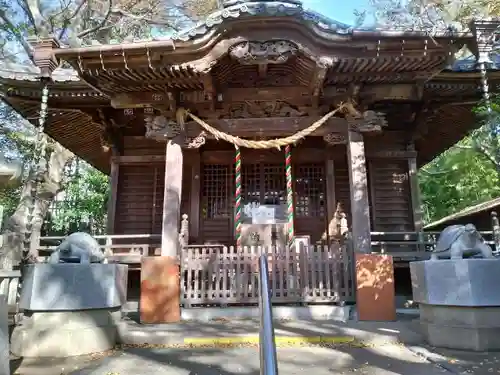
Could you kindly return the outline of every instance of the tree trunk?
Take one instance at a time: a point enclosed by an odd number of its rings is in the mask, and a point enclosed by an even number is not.
[[[47,169],[42,181],[37,184],[37,188],[34,194],[32,185],[36,183],[34,173],[30,173],[24,184],[21,192],[20,201],[13,215],[7,220],[3,235],[3,243],[0,249],[0,269],[11,269],[15,266],[19,265],[23,257],[24,245],[24,240],[29,228],[30,232],[30,243],[28,257],[33,260],[37,260],[40,235],[42,226],[50,204],[54,199],[58,192],[62,191],[62,184],[65,166],[72,160],[73,154],[57,143],[53,145],[53,151],[48,154],[48,160]],[[29,221],[30,214],[34,204],[33,215],[31,223]]]

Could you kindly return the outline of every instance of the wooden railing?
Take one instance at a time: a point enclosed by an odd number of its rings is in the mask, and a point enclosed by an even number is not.
[[[389,254],[393,256],[396,262],[428,259],[437,242],[440,232],[371,232],[372,252]],[[138,265],[141,261],[142,256],[160,255],[160,248],[161,236],[152,234],[135,234],[133,235],[107,235],[95,236],[110,261]],[[39,248],[42,261],[48,254],[54,250],[65,237],[42,237]],[[183,219],[181,223],[180,242],[184,249],[189,243],[189,237],[187,215],[183,215]],[[482,231],[482,235],[490,246],[495,250],[495,243],[493,231]],[[215,248],[211,244],[205,248]]]
[[[18,312],[18,295],[19,282],[21,274],[19,270],[0,270],[0,298],[4,298],[7,303],[8,312],[9,316],[9,324],[14,323],[16,316]]]
[[[98,235],[94,237],[100,244],[109,261],[114,262],[118,262],[132,264],[139,264],[141,260],[142,256],[148,256],[159,255],[159,252],[161,236],[154,234],[136,234],[132,235]],[[40,260],[43,261],[45,257],[53,251],[62,241],[65,237],[42,237],[40,241]]]
[[[436,245],[440,232],[371,232],[371,243],[373,252],[382,253],[392,255],[395,261],[409,261],[429,259],[432,252]],[[482,231],[481,234],[487,243],[495,250],[495,246],[494,235],[492,231]]]
[[[352,255],[348,246],[337,244],[329,246],[297,246],[297,248],[283,247],[247,247],[201,246],[191,245],[184,248],[181,257],[181,267],[182,287],[181,302],[186,307],[198,305],[257,304],[259,295],[258,274],[258,257],[263,254],[268,257],[271,294],[273,303],[336,303],[354,300],[353,267]]]

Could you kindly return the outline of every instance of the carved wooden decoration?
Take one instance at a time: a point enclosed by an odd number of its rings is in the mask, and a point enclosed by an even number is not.
[[[147,138],[158,140],[164,140],[171,139],[180,134],[182,129],[176,122],[168,120],[165,116],[147,116],[144,118],[146,131],[145,136]]]
[[[189,149],[195,149],[199,148],[205,144],[206,142],[207,135],[205,131],[201,131],[199,135],[193,138],[186,138],[185,142],[183,147]]]
[[[235,103],[227,106],[225,112],[221,114],[221,118],[228,118],[232,119],[241,118],[258,118],[281,117],[300,117],[305,116],[308,114],[297,109],[283,101],[244,101],[246,102]]]
[[[330,146],[342,144],[346,144],[347,140],[346,137],[341,134],[332,132],[327,134],[323,136],[323,140]]]
[[[146,138],[153,139],[157,141],[167,141],[177,137],[182,147],[190,149],[194,148],[198,148],[205,144],[207,136],[206,131],[201,131],[197,136],[184,138],[184,141],[180,142],[181,137],[186,135],[185,129],[175,122],[167,119],[166,116],[145,116],[144,120],[146,129],[145,136]]]
[[[286,62],[289,58],[297,53],[298,49],[298,45],[286,40],[274,40],[265,42],[253,41],[247,41],[236,44],[229,49],[229,55],[240,63],[245,65],[256,64],[281,64]]]
[[[379,112],[370,110],[363,112],[362,117],[358,118],[348,118],[350,130],[362,133],[377,133],[382,131],[388,124],[384,114]]]

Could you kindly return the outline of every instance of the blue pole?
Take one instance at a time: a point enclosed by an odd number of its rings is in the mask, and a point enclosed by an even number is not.
[[[260,294],[259,299],[260,321],[259,347],[260,351],[260,375],[278,375],[277,357],[274,331],[272,315],[272,305],[270,295],[268,272],[267,256],[266,254],[262,254],[259,259],[259,266]]]

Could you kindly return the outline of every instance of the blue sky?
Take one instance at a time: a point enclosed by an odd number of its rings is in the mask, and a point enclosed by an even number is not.
[[[355,18],[353,14],[354,10],[363,10],[369,7],[369,0],[302,0],[304,8],[311,9],[328,17],[334,20],[351,25],[354,23]]]

